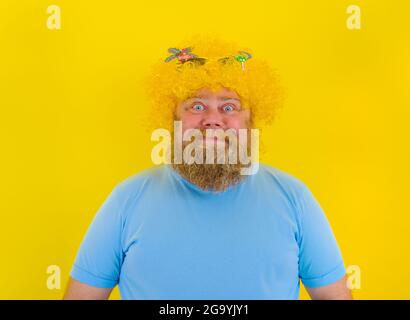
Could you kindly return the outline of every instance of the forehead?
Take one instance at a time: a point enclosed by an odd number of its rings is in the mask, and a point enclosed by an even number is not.
[[[198,98],[203,99],[211,99],[224,100],[233,99],[240,100],[240,98],[238,94],[234,91],[224,88],[220,90],[215,92],[207,88],[202,88],[198,90],[190,97],[188,99]]]

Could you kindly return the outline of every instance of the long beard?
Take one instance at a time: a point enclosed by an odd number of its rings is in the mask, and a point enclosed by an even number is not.
[[[228,187],[236,184],[243,180],[246,176],[240,174],[242,166],[241,164],[195,164],[197,163],[189,164],[184,163],[180,164],[174,164],[173,162],[172,166],[179,174],[192,183],[205,190],[221,192],[227,189]]]
[[[237,152],[237,150],[230,150],[226,139],[224,154],[223,156],[225,160],[224,163],[219,163],[221,154],[217,152],[217,147],[214,146],[213,160],[208,163],[204,162],[200,164],[196,163],[189,164],[184,161],[180,164],[172,162],[172,168],[187,180],[204,190],[208,191],[221,192],[225,191],[229,187],[237,184],[248,176],[241,174],[241,170],[246,166],[238,161],[232,164],[228,162],[230,152]],[[202,150],[205,158],[206,148],[210,148],[210,146],[204,146]],[[183,144],[183,150],[190,143],[185,141]],[[247,148],[247,152],[249,152],[249,148]]]

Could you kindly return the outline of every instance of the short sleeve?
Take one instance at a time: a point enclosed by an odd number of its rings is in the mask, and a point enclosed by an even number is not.
[[[122,222],[122,218],[120,202],[118,198],[118,188],[114,188],[105,201],[100,207],[88,229],[77,253],[70,275],[76,280],[89,285],[101,288],[113,288],[118,283],[121,266],[123,261],[121,242]]]
[[[346,273],[342,256],[333,232],[324,212],[316,199],[307,186],[303,185],[302,192],[300,199],[300,222],[301,230],[299,240],[299,276],[305,286],[313,288],[329,285],[341,279]]]

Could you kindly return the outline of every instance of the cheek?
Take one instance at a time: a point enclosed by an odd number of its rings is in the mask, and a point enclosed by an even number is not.
[[[228,119],[227,122],[227,126],[228,128],[237,129],[246,128],[248,127],[247,122],[247,118],[243,116],[239,116],[237,117],[233,117]]]
[[[187,129],[196,128],[199,126],[200,122],[200,117],[197,116],[192,114],[184,114],[180,119],[182,122],[182,127],[184,131]]]

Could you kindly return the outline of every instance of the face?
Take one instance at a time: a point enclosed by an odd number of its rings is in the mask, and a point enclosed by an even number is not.
[[[208,128],[212,130],[219,129],[225,130],[232,129],[238,133],[238,129],[250,129],[251,115],[249,109],[245,109],[241,104],[240,98],[235,92],[224,88],[217,92],[213,92],[207,88],[202,88],[196,92],[193,96],[180,103],[175,110],[175,120],[180,120],[182,123],[182,130],[184,134],[186,130],[193,129],[198,129],[204,134]],[[229,163],[219,164],[220,163],[207,164],[183,164],[173,164],[174,169],[184,177],[205,190],[211,189],[217,191],[223,191],[229,186],[237,183],[245,177],[240,174],[242,166],[241,162],[233,164]],[[207,138],[205,133],[203,148],[213,148],[215,143],[219,144],[224,142],[211,137]],[[228,152],[228,144],[222,144],[225,148],[225,152]],[[189,144],[191,141],[185,141],[184,145]]]
[[[202,88],[196,92],[194,96],[189,98],[178,105],[175,114],[177,119],[182,121],[182,126],[183,132],[188,129],[224,129],[222,130],[232,129],[249,128],[250,118],[250,110],[242,107],[240,99],[236,92],[224,88],[217,92],[213,92],[207,88]]]

